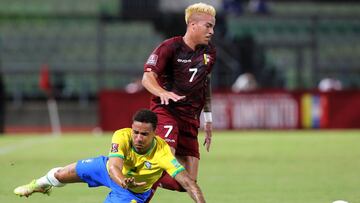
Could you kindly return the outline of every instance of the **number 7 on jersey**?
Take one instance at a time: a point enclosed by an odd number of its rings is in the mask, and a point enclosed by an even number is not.
[[[189,81],[190,82],[192,82],[198,70],[197,68],[189,68],[189,72],[192,72],[192,75]]]
[[[173,126],[171,125],[164,125],[164,128],[168,130],[167,131],[165,135],[165,138],[168,137],[173,129]]]

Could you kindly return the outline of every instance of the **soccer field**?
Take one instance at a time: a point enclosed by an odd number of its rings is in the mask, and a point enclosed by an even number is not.
[[[235,131],[231,132],[215,132],[211,152],[207,153],[202,146],[199,176],[199,183],[209,203],[229,202],[238,203],[329,203],[339,199],[346,200],[351,203],[360,202],[360,160],[360,131]],[[60,188],[56,188],[50,196],[35,194],[29,198],[21,198],[13,195],[12,190],[17,186],[45,174],[51,167],[62,166],[80,159],[101,155],[106,155],[110,146],[111,134],[98,137],[81,134],[71,135],[67,134],[61,137],[55,138],[48,136],[0,136],[0,203],[15,203],[19,202],[34,203],[62,203],[66,202],[77,203],[102,203],[108,191],[107,187],[89,189],[85,184],[73,184]],[[193,202],[186,194],[159,189],[152,202],[161,203],[174,203]],[[199,139],[202,143],[203,134]]]

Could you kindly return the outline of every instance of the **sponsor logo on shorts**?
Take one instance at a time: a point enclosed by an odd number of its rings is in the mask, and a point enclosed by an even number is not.
[[[118,152],[118,150],[119,144],[115,143],[112,143],[111,152],[114,153]]]
[[[93,161],[93,159],[85,159],[87,160],[82,160],[82,163],[89,163]]]
[[[169,143],[175,143],[175,140],[173,139],[166,138],[165,141]]]

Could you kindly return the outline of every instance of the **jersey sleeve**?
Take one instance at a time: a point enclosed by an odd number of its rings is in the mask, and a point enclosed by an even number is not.
[[[111,157],[119,157],[123,159],[125,158],[127,145],[128,141],[128,136],[126,136],[127,131],[123,129],[121,130],[119,130],[114,133],[112,139],[111,148],[108,156]]]
[[[167,63],[170,59],[172,55],[172,52],[170,46],[166,43],[163,42],[163,43],[158,46],[151,54],[147,60],[144,66],[144,72],[149,72],[153,71],[154,72],[158,75],[161,75],[164,71]]]
[[[164,152],[163,157],[159,160],[161,160],[160,163],[161,168],[163,168],[171,177],[175,177],[178,173],[185,170],[185,169],[177,160],[172,154],[169,146],[165,146],[164,148]]]

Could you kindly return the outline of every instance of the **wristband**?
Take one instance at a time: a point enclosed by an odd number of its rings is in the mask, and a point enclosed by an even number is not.
[[[212,112],[204,112],[204,118],[205,122],[212,122]]]

